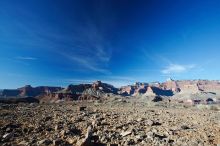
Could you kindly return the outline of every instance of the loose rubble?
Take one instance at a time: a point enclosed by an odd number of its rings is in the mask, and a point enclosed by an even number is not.
[[[140,146],[159,145],[163,146],[166,145],[171,146],[194,145],[215,146],[220,143],[220,111],[202,110],[194,108],[176,108],[172,106],[168,107],[156,106],[151,106],[141,103],[137,103],[133,104],[132,101],[122,102],[116,102],[118,103],[108,102],[99,103],[93,102],[74,102],[58,104],[8,104],[1,104],[0,113],[0,145],[4,146],[11,145],[49,145],[58,146],[62,145],[77,146],[113,146],[136,145]]]

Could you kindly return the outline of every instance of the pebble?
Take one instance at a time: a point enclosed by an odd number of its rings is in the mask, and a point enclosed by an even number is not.
[[[133,132],[129,131],[123,131],[123,133],[122,131],[120,135],[123,137],[124,137],[131,134]]]
[[[13,133],[7,133],[2,136],[2,137],[4,140],[8,140],[13,137]]]
[[[99,103],[101,104],[93,109],[92,103],[88,103],[86,106],[82,106],[75,104],[44,104],[34,107],[25,107],[29,105],[16,105],[13,110],[9,108],[8,113],[3,113],[6,111],[0,111],[2,120],[0,127],[2,145],[52,145],[56,146],[65,145],[69,145],[92,146],[90,145],[96,146],[100,142],[104,145],[114,146],[123,145],[196,145],[214,145],[218,139],[219,126],[217,118],[219,113],[216,112],[191,110],[183,111],[183,109],[179,110],[175,110],[152,107],[152,111],[147,107],[138,107],[137,105],[135,112],[132,107],[126,108],[127,105],[121,107],[121,105],[113,105],[110,107],[109,103]],[[85,111],[79,111],[78,107],[86,107]],[[200,116],[205,114],[208,116]]]

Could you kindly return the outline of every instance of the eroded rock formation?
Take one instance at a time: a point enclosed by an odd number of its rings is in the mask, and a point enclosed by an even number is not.
[[[163,83],[156,82],[150,83],[142,83],[138,82],[133,85],[124,86],[120,88],[116,88],[111,85],[97,81],[91,84],[70,85],[65,88],[57,87],[49,87],[45,86],[33,87],[29,85],[24,87],[12,90],[7,89],[0,91],[0,97],[35,97],[41,101],[46,102],[66,101],[81,100],[94,100],[103,98],[109,96],[110,94],[124,96],[134,96],[132,97],[140,96],[144,96],[148,97],[153,96],[160,96],[171,97],[174,95],[184,95],[184,97],[191,98],[191,95],[194,95],[196,99],[201,93],[208,98],[210,94],[215,95],[220,95],[220,81],[196,80],[174,80],[170,79]]]

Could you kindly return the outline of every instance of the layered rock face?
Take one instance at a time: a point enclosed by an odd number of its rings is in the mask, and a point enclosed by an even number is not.
[[[100,90],[106,93],[111,93],[116,94],[118,90],[118,89],[111,85],[106,83],[102,83],[101,81],[97,81],[92,84],[92,88],[96,90]]]
[[[131,95],[134,94],[135,88],[135,86],[124,86],[119,89],[119,94],[127,96],[127,95]]]
[[[207,98],[212,98],[213,100],[217,100],[220,96],[220,83],[219,81],[199,80],[173,80],[171,79],[163,83],[154,82],[154,83],[137,83],[133,85],[125,86],[121,87],[118,93],[121,95],[132,96],[137,97],[135,96],[148,97],[149,100],[151,96],[155,96],[172,97],[172,99],[182,100],[189,99],[202,100],[204,101],[204,103]]]
[[[81,94],[87,89],[92,87],[91,84],[80,84],[78,85],[70,85],[66,88],[61,91],[64,93],[68,93],[77,94]]]
[[[174,92],[180,92],[180,90],[179,86],[176,81],[172,80],[170,80],[164,83],[161,84],[163,85],[161,85],[163,89],[168,90],[172,90]]]
[[[173,91],[170,89],[165,88],[159,84],[148,84],[144,83],[142,84],[138,84],[137,86],[137,84],[130,86],[132,85],[121,87],[119,93],[119,94],[129,96],[136,96],[140,95],[153,96],[159,95],[164,96],[171,96],[173,95]]]
[[[212,92],[216,93],[220,91],[220,82],[218,81],[199,80],[184,80],[180,81],[176,80],[178,81],[168,81],[164,83],[162,83],[162,87],[164,87],[166,89],[181,93],[189,93],[193,94],[201,92]]]
[[[33,97],[43,94],[47,94],[52,93],[58,91],[62,89],[61,87],[57,87],[41,86],[35,87],[35,88],[29,85],[26,86],[18,89],[20,92],[20,96],[29,96]]]
[[[206,81],[198,81],[197,85],[199,89],[199,90],[203,91],[212,92],[220,91],[220,82],[218,81],[210,81],[204,80]]]
[[[33,87],[29,85],[24,87],[13,90],[5,89],[0,92],[0,97],[35,97],[41,101],[50,102],[61,101],[84,100],[91,100],[102,99],[109,96],[111,94],[115,95],[128,96],[145,96],[149,97],[154,96],[166,96],[181,95],[185,95],[189,96],[193,95],[197,96],[201,94],[209,94],[216,95],[220,94],[220,81],[196,80],[181,80],[183,81],[177,80],[178,81],[173,80],[169,80],[161,84],[157,82],[151,83],[136,83],[133,85],[124,86],[120,88],[116,88],[111,85],[97,81],[91,84],[87,84],[71,85],[64,89],[60,87],[49,87],[45,86]]]
[[[101,81],[97,81],[92,84],[84,84],[74,85],[70,85],[66,88],[59,91],[43,95],[44,96],[40,96],[37,98],[44,102],[52,102],[60,100],[60,101],[64,101],[83,100],[95,100],[106,97],[106,96],[108,93],[113,94],[117,94],[118,89],[111,85],[104,83],[101,82]]]
[[[16,89],[6,89],[2,90],[2,93],[1,91],[0,96],[5,97],[27,97],[27,96],[31,97],[35,97],[39,95],[44,94],[52,93],[58,91],[62,89],[61,87],[51,87],[45,86],[33,87],[29,85],[26,85],[26,86]]]

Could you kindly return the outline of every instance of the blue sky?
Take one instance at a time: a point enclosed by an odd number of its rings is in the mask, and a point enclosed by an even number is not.
[[[68,0],[0,0],[0,88],[16,88],[28,84],[35,86],[44,85],[64,86],[71,84],[91,82],[95,80],[102,80],[117,86],[130,84],[136,81],[146,82],[157,81],[163,82],[169,77],[176,79],[219,79],[220,75],[220,8],[220,2],[217,0],[177,0],[126,0],[76,0],[72,1]]]

